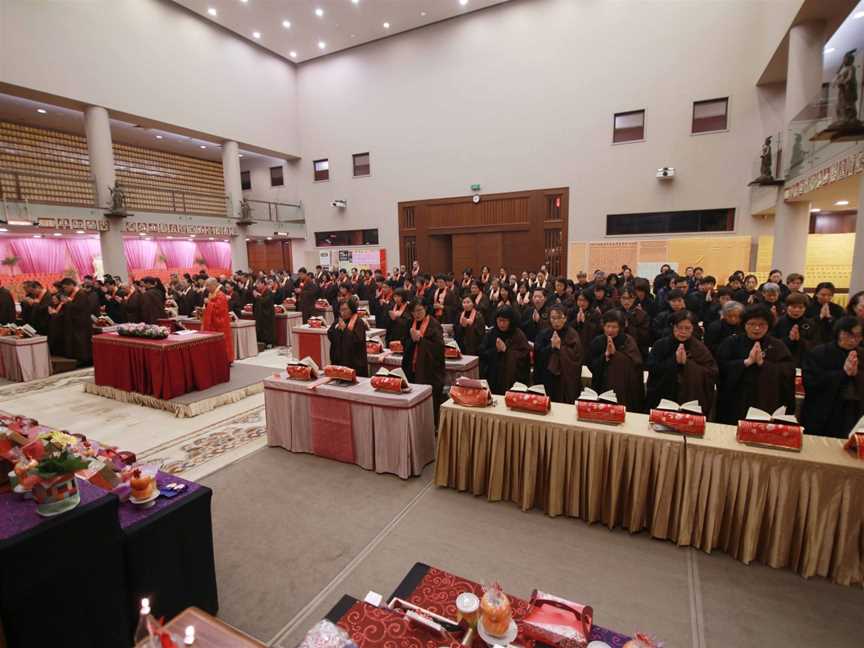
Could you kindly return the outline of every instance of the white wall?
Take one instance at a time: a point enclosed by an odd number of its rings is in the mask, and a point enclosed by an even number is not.
[[[298,154],[295,66],[211,24],[165,0],[0,0],[0,81],[193,130],[290,155]]]
[[[757,235],[766,229],[765,222],[750,218],[750,191],[747,187],[764,134],[776,132],[782,112],[782,94],[759,92],[755,85],[759,73],[785,31],[802,0],[677,0],[578,2],[571,0],[527,0],[514,2],[301,65],[297,75],[302,159],[296,166],[309,229],[379,227],[392,264],[398,259],[397,201],[469,194],[470,183],[481,183],[483,192],[570,186],[570,241],[604,239],[606,213],[737,207],[737,233]],[[729,133],[691,136],[692,101],[730,96]],[[646,108],[646,139],[643,143],[611,145],[613,113]],[[351,153],[371,151],[372,178],[351,178]],[[312,183],[312,159],[330,158],[331,181]],[[653,177],[658,166],[676,166],[676,181],[662,184]],[[342,215],[328,205],[333,198],[347,198],[350,208]]]

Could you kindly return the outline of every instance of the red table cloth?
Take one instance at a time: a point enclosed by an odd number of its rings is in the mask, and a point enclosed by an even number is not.
[[[95,384],[152,396],[159,399],[168,400],[192,391],[207,389],[217,384],[229,381],[230,374],[223,334],[208,332],[180,336],[172,335],[162,340],[128,337],[122,337],[115,333],[107,333],[93,337],[93,353]]]

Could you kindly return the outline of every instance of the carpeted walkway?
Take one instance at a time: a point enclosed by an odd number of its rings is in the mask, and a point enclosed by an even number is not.
[[[526,597],[535,586],[594,605],[596,622],[622,632],[647,631],[666,641],[667,648],[737,648],[816,645],[849,648],[861,646],[858,617],[863,599],[861,589],[839,587],[821,580],[806,581],[793,573],[755,565],[747,567],[720,553],[710,555],[648,538],[533,512],[523,513],[510,503],[491,504],[482,499],[430,486],[431,465],[420,479],[407,482],[348,465],[267,447],[202,480],[214,489],[214,534],[221,606],[220,617],[279,648],[294,648],[305,633],[345,592],[362,598],[370,588],[387,596],[417,560],[481,581],[500,580],[508,590]]]

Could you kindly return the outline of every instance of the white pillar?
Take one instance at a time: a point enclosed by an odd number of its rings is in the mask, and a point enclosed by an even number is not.
[[[91,172],[95,185],[97,205],[97,209],[108,209],[111,204],[110,189],[115,186],[116,178],[109,115],[105,108],[97,106],[88,106],[85,110],[85,128]],[[104,273],[120,276],[123,281],[128,280],[128,275],[123,240],[123,218],[113,217],[106,217],[109,222],[109,229],[100,233],[100,244]]]
[[[854,245],[850,286],[850,296],[855,293],[864,289],[864,174],[858,177],[858,209],[856,219],[856,229]]]
[[[242,199],[241,171],[239,160],[239,147],[236,141],[225,141],[222,148],[222,158],[224,185],[228,203],[229,215],[232,220],[240,217],[240,203]],[[232,266],[233,270],[248,270],[248,255],[246,243],[247,227],[237,225],[238,235],[231,237],[231,246]]]
[[[795,25],[790,29],[784,118],[783,146],[784,168],[792,149],[792,139],[788,129],[789,122],[811,101],[817,97],[821,89],[823,62],[823,50],[825,42],[825,22],[813,21]],[[774,241],[771,267],[779,269],[786,275],[793,271],[803,274],[809,228],[809,203],[785,203],[782,188],[779,188],[774,217]]]

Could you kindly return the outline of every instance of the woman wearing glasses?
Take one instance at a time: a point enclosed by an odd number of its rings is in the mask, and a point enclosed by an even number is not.
[[[763,304],[746,307],[742,318],[744,334],[727,338],[718,349],[717,358],[720,374],[718,385],[717,416],[719,422],[735,425],[741,419],[745,418],[748,408],[754,407],[770,413],[784,405],[789,413],[794,413],[795,400],[794,391],[795,363],[787,347],[779,340],[768,333],[774,321],[771,312]]]

